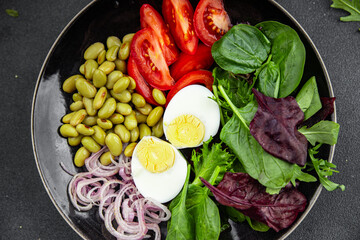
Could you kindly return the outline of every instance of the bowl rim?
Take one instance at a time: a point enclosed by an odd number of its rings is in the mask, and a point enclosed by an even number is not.
[[[39,161],[35,144],[34,125],[34,113],[36,100],[40,82],[45,70],[47,64],[56,47],[64,35],[68,30],[78,19],[84,12],[99,0],[93,0],[83,7],[66,25],[59,34],[49,50],[44,60],[37,79],[32,100],[31,115],[31,138],[34,157],[37,168],[42,182],[47,193],[56,209],[72,229],[83,239],[89,239],[69,218],[61,209],[50,191],[43,174]],[[293,16],[282,6],[274,0],[265,0],[267,1],[286,15],[289,19],[298,29],[308,42],[315,54],[320,64],[324,74],[330,97],[334,97],[333,89],[327,69],[321,56],[315,45],[305,30]],[[286,229],[286,232],[277,240],[283,240],[289,236],[300,224],[305,218],[312,208],[317,200],[323,188],[320,183],[314,194],[310,200],[306,209],[298,219],[294,222],[290,228]],[[336,144],[331,146],[330,147],[328,161],[332,163]],[[331,121],[337,122],[336,109],[336,105],[334,101],[334,111],[331,117]]]

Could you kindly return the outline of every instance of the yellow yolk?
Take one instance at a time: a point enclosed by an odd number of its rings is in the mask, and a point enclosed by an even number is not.
[[[137,156],[140,162],[143,166],[145,168],[149,171],[153,173],[158,173],[163,172],[167,170],[173,166],[175,159],[175,155],[174,150],[171,145],[163,141],[155,141],[151,138],[147,138],[149,139],[144,139],[138,143],[137,150]]]
[[[204,138],[205,132],[205,127],[203,123],[196,117],[192,115],[188,114],[184,114],[177,117],[168,125],[166,132],[167,139],[176,147],[194,147],[200,144]]]

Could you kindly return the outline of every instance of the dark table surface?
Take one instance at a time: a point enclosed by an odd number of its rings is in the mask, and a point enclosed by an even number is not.
[[[38,74],[48,51],[58,35],[68,22],[86,5],[91,1],[87,0],[61,0],[57,1],[39,0],[20,0],[16,1],[0,1],[0,81],[1,85],[0,104],[0,137],[2,156],[0,160],[0,239],[81,239],[78,235],[69,227],[54,207],[43,186],[37,170],[31,145],[30,122],[32,97]],[[348,13],[330,7],[331,0],[276,0],[283,6],[297,19],[315,43],[326,65],[335,92],[338,121],[341,125],[338,143],[335,150],[334,161],[340,173],[330,178],[334,181],[346,185],[346,192],[337,191],[331,192],[323,190],[317,202],[309,214],[288,239],[360,239],[360,183],[359,178],[360,166],[359,159],[360,147],[358,122],[360,118],[359,92],[360,82],[360,23],[343,23],[338,19]],[[4,9],[17,9],[20,17],[15,18],[7,15]]]

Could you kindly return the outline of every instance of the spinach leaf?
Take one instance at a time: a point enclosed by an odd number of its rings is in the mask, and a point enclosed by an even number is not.
[[[226,151],[222,149],[221,143],[214,143],[210,148],[209,145],[212,140],[211,137],[208,141],[203,144],[201,153],[197,153],[194,149],[191,159],[194,165],[195,178],[192,184],[197,185],[203,185],[199,178],[200,177],[205,178],[203,179],[209,180],[214,171],[216,167],[220,167],[220,172],[214,184],[216,185],[218,183],[222,180],[224,173],[228,171],[231,165],[234,160],[234,156]]]
[[[320,183],[329,191],[331,191],[335,190],[339,188],[343,191],[345,190],[345,186],[333,182],[328,179],[327,177],[332,175],[335,172],[339,172],[333,169],[337,166],[333,164],[328,162],[327,160],[319,159],[314,156],[318,153],[318,149],[320,148],[321,144],[318,144],[318,145],[308,150],[311,161],[311,163],[307,163],[307,166],[311,168],[307,169],[310,171],[310,170],[315,169],[316,172],[319,178]]]
[[[261,70],[258,75],[257,78],[258,79],[256,84],[259,91],[267,96],[277,98],[279,93],[280,81],[280,71],[279,66],[272,61],[269,61]]]
[[[256,231],[263,232],[267,232],[270,228],[270,227],[263,223],[258,221],[254,220],[247,216],[245,216],[246,219],[251,228]]]
[[[340,20],[345,22],[352,21],[360,21],[360,1],[358,0],[333,0],[333,5],[332,3],[331,7],[344,10],[351,14],[349,15],[344,17],[340,17]]]
[[[182,239],[186,240],[194,238],[194,220],[186,208],[186,204],[187,192],[190,174],[190,165],[188,165],[187,174],[186,180],[181,193],[180,198],[176,205],[171,206],[171,211],[172,215],[171,219],[168,223],[168,230],[166,239],[168,240],[175,239],[173,240]]]
[[[266,37],[270,40],[271,44],[271,49],[272,61],[279,67],[280,73],[280,81],[279,92],[278,97],[282,98],[287,96],[293,92],[299,84],[301,80],[303,73],[304,68],[306,51],[304,46],[295,30],[288,26],[275,21],[266,21],[260,23],[256,25]]]
[[[270,51],[270,42],[256,27],[245,24],[239,24],[234,26],[218,41],[213,44],[211,51],[215,62],[223,69],[231,72],[235,74],[245,74],[253,72],[262,65],[267,58]]]
[[[317,86],[315,77],[311,77],[304,85],[297,95],[296,100],[299,106],[304,113],[304,120],[306,120],[312,116],[322,108],[322,106]]]
[[[298,130],[298,131],[304,135],[311,144],[311,145],[315,146],[316,143],[323,143],[331,145],[337,144],[337,140],[340,126],[339,124],[332,121],[322,120],[324,121],[321,121],[309,128],[306,128],[306,126],[304,126]]]
[[[231,220],[238,222],[243,222],[246,220],[250,226],[253,230],[261,232],[265,232],[269,230],[271,228],[265,224],[255,220],[253,220],[249,217],[244,215],[244,214],[237,210],[233,207],[226,206],[225,208],[228,215]]]

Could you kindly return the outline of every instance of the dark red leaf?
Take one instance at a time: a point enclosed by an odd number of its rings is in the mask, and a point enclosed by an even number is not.
[[[294,97],[278,98],[274,98],[266,96],[254,89],[252,89],[258,103],[258,109],[253,119],[250,124],[250,132],[255,139],[259,142],[263,149],[272,155],[288,162],[297,164],[300,166],[304,166],[307,159],[307,146],[308,142],[305,136],[297,131],[297,125],[302,122],[304,118],[304,114],[298,105]]]
[[[233,173],[227,172],[222,180],[216,188],[205,180],[201,179],[204,185],[210,189],[218,202],[223,205],[230,206],[235,208],[252,219],[263,223],[274,229],[275,231],[279,231],[290,226],[296,219],[299,212],[304,212],[307,202],[306,198],[303,194],[293,187],[283,188],[279,194],[271,195],[266,192],[266,188],[257,181],[245,173]]]
[[[335,98],[333,97],[321,97],[320,99],[322,104],[322,108],[316,113],[311,117],[302,123],[298,128],[305,126],[308,128],[309,128],[317,123],[322,120],[324,120],[330,115],[334,112],[334,106]]]

